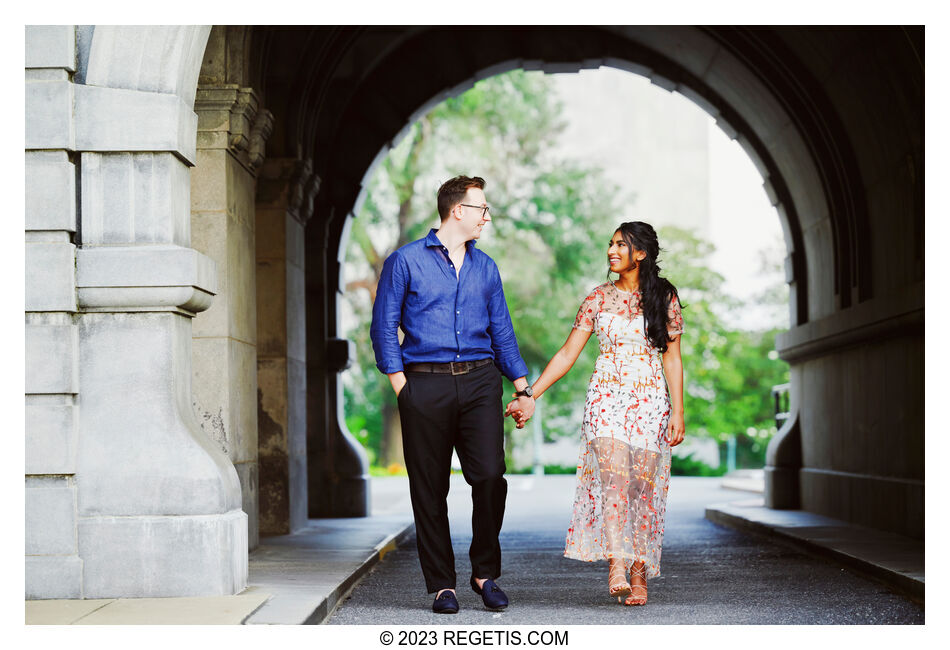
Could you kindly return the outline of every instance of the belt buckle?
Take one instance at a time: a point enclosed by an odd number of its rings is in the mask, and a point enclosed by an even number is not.
[[[469,371],[468,367],[469,362],[450,362],[451,375],[455,376],[467,373]],[[458,372],[456,369],[457,365],[459,368]]]

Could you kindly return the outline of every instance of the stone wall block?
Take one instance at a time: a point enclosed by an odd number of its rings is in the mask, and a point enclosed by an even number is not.
[[[25,551],[27,555],[71,555],[77,553],[76,526],[76,487],[67,485],[67,480],[56,481],[53,486],[33,487],[28,477],[25,493]]]
[[[307,478],[307,428],[306,379],[307,369],[305,361],[288,358],[287,363],[288,398],[287,411],[287,444],[289,460],[290,504],[290,522],[291,530],[295,530],[306,525],[308,509]]]
[[[305,252],[305,245],[304,226],[289,214],[285,217],[287,221],[285,229],[286,233],[285,255],[287,260],[301,269],[305,268],[306,253]]]
[[[25,309],[32,312],[45,311],[77,311],[75,260],[75,247],[72,243],[58,242],[31,242],[26,242],[25,255]]]
[[[75,166],[69,161],[66,151],[34,151],[25,153],[25,230],[42,231],[61,230],[75,232],[76,224]]]
[[[78,394],[79,381],[78,364],[78,329],[72,325],[46,325],[26,324],[26,378],[25,385],[27,394]]]
[[[193,214],[208,212],[222,212],[226,211],[228,185],[226,177],[227,161],[229,155],[226,150],[218,149],[199,148],[197,152],[197,164],[190,172],[191,189],[190,208]]]
[[[46,149],[76,150],[73,126],[73,98],[75,85],[67,81],[28,81],[25,85],[25,150]]]
[[[232,429],[235,433],[230,456],[233,462],[246,462],[256,460],[258,451],[257,401],[257,354],[255,346],[231,339],[228,343],[227,351],[231,390],[229,392]]]
[[[192,108],[175,95],[82,85],[75,85],[75,141],[77,150],[103,152],[125,151],[138,152],[168,152],[174,154],[187,163],[194,164],[196,159],[196,141],[197,117]]]
[[[130,246],[126,247],[88,247],[77,251],[77,285],[81,287],[104,287],[117,286],[136,287],[191,286],[201,287],[210,292],[217,291],[214,262],[194,249],[175,246]]]
[[[76,599],[83,598],[82,584],[83,570],[83,561],[77,556],[27,556],[25,563],[25,598],[29,600],[34,599]]]
[[[230,377],[233,371],[229,364],[228,346],[232,342],[222,337],[204,337],[192,339],[193,404],[198,423],[206,436],[215,443],[229,458],[233,458],[232,454],[235,434],[229,398]]]
[[[25,68],[61,68],[71,71],[76,71],[76,31],[73,25],[26,25],[25,30]]]
[[[142,244],[172,244],[184,247],[189,247],[191,230],[189,205],[190,179],[188,168],[172,155],[165,153],[83,153],[81,158],[82,170],[82,197],[83,239],[84,245],[131,243]]]
[[[256,344],[257,336],[257,308],[256,304],[257,286],[255,275],[256,268],[255,253],[255,233],[242,222],[229,217],[227,224],[227,264],[226,262],[229,301],[228,318],[228,335],[245,343]]]
[[[260,477],[260,531],[269,534],[284,534],[289,532],[290,504],[289,498],[288,431],[288,406],[287,365],[284,359],[262,359],[258,360],[258,410],[259,442],[258,457]]]
[[[75,472],[76,466],[77,431],[78,417],[77,408],[71,404],[30,403],[35,397],[28,397],[25,412],[25,474],[71,474]]]
[[[286,355],[287,337],[286,278],[286,263],[282,260],[258,260],[257,265],[256,281],[257,287],[257,348],[259,357],[281,357]]]
[[[287,356],[302,361],[306,362],[306,278],[303,270],[293,265],[287,264],[287,299],[286,303],[287,319]]]
[[[247,586],[247,515],[239,509],[218,515],[99,517],[79,518],[79,550],[84,562],[84,598],[170,597],[228,595],[240,592]]]
[[[228,155],[227,160],[227,209],[229,214],[238,222],[251,232],[255,231],[255,179],[244,166],[236,160],[233,155]],[[252,248],[252,256],[254,252]]]
[[[279,259],[286,256],[286,230],[288,222],[295,221],[287,213],[286,208],[282,207],[274,208],[258,204],[256,208],[255,249],[257,259]]]
[[[222,211],[194,213],[192,219],[192,245],[194,249],[214,260],[217,272],[217,295],[214,301],[206,311],[196,316],[193,322],[193,337],[228,337],[232,294],[230,290],[230,278],[227,235],[228,215]]]

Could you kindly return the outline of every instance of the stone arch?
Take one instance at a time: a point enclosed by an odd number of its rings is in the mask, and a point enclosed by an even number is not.
[[[657,86],[681,92],[714,116],[720,127],[741,143],[763,177],[765,189],[779,213],[787,245],[786,278],[792,289],[789,332],[778,339],[780,354],[792,364],[792,410],[818,412],[802,421],[794,416],[774,440],[769,451],[769,503],[777,507],[804,506],[824,513],[918,534],[922,517],[922,464],[916,451],[897,469],[886,469],[884,454],[863,468],[842,450],[827,450],[830,429],[885,416],[875,408],[839,407],[814,377],[843,379],[859,353],[840,351],[834,342],[841,335],[850,347],[874,358],[869,380],[879,392],[887,384],[884,351],[878,335],[901,338],[902,313],[912,304],[914,331],[900,342],[920,361],[913,338],[922,322],[921,206],[913,172],[923,164],[917,131],[923,127],[915,97],[922,86],[918,33],[891,31],[660,27],[474,28],[328,29],[299,47],[304,60],[321,59],[320,80],[310,80],[299,103],[313,118],[300,145],[311,154],[324,186],[315,204],[314,228],[308,228],[308,260],[321,260],[326,275],[311,275],[312,297],[325,290],[324,299],[308,305],[308,325],[323,319],[312,340],[336,339],[336,299],[328,293],[340,285],[340,246],[373,165],[413,119],[434,102],[459,93],[481,77],[516,66],[557,72],[609,64],[649,77]],[[857,494],[872,484],[876,494],[885,494],[883,478],[893,472],[902,477],[894,502],[913,503],[917,524],[875,517]],[[885,278],[873,260],[894,241],[900,241],[898,277]],[[903,104],[893,102],[866,120],[855,96],[865,102],[876,92],[911,98]],[[312,412],[335,412],[332,368],[325,398],[310,402]],[[893,119],[897,131],[885,148],[869,126]],[[886,71],[860,69],[861,57],[876,49],[887,62]],[[869,184],[892,201],[887,208],[869,201]],[[840,56],[857,72],[845,78],[835,67]],[[872,311],[888,323],[882,330],[868,329]],[[894,230],[905,216],[915,225],[909,234]],[[345,438],[342,424],[330,423],[331,437]],[[858,387],[845,389],[853,406],[861,400]],[[838,488],[852,495],[842,501],[828,496]],[[327,364],[327,351],[313,351],[310,357]],[[913,297],[902,303],[898,295],[905,284]],[[910,446],[918,450],[923,437],[916,435]]]

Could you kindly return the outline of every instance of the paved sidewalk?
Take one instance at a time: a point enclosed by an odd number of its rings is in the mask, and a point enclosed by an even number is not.
[[[801,510],[775,510],[765,507],[763,498],[754,498],[713,505],[706,508],[706,518],[716,523],[784,542],[808,553],[835,561],[862,575],[873,578],[919,602],[924,602],[924,543],[892,533],[872,529]]]

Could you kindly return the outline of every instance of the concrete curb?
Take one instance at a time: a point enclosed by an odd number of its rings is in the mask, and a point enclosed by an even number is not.
[[[390,552],[394,550],[413,534],[415,526],[411,521],[400,530],[391,534],[379,542],[363,562],[338,585],[316,604],[307,616],[303,620],[289,621],[281,621],[282,624],[301,625],[318,625],[324,623],[357,585],[363,577],[367,574]],[[253,622],[248,623],[249,615],[242,624],[257,624]]]
[[[390,552],[394,550],[414,532],[415,527],[414,522],[409,524],[402,530],[392,534],[378,544],[371,555],[319,605],[303,624],[323,624],[349,595],[363,577],[367,574]]]
[[[875,580],[923,605],[924,601],[923,556],[923,542],[919,543],[919,566],[907,567],[905,547],[903,558],[899,547],[888,547],[888,543],[899,538],[895,535],[872,530],[809,513],[802,513],[802,517],[814,521],[787,525],[768,521],[765,517],[757,518],[755,505],[750,502],[736,502],[708,506],[705,510],[705,518],[717,524],[746,532],[783,543],[810,555],[840,563],[861,576]],[[837,543],[826,532],[835,528],[842,532],[865,535],[865,539],[878,536],[882,539],[878,547],[878,559],[873,559],[863,546],[846,548],[847,544]],[[900,546],[915,545],[914,540],[901,540]],[[776,511],[786,516],[803,511]],[[816,530],[821,530],[824,534],[814,535]],[[904,564],[904,569],[896,568]]]

